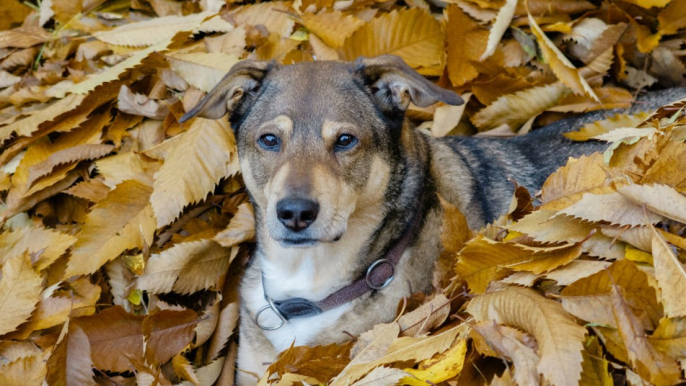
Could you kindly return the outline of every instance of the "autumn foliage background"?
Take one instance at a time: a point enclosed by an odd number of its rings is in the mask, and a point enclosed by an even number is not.
[[[348,60],[387,53],[399,55],[419,72],[464,95],[467,105],[410,109],[407,116],[434,135],[518,135],[575,113],[628,106],[643,91],[684,85],[686,1],[482,0],[300,0],[251,4],[219,0],[184,1],[164,0],[1,0],[0,5],[0,217],[0,385],[229,385],[233,383],[238,311],[237,285],[254,240],[252,211],[238,169],[235,140],[226,120],[195,119],[181,126],[177,121],[239,60],[250,58],[288,63],[315,60]],[[380,325],[343,345],[290,348],[263,374],[254,374],[261,384],[408,385],[673,385],[683,381],[686,364],[686,196],[686,129],[682,101],[656,111],[608,115],[570,135],[574,140],[598,139],[613,143],[608,152],[572,160],[550,177],[537,197],[518,187],[508,214],[483,230],[469,230],[460,212],[446,204],[442,253],[434,282],[438,289],[432,296],[418,294],[398,305],[398,320]]]

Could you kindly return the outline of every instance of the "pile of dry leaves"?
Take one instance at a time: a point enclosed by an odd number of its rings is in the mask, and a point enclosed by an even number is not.
[[[412,109],[407,115],[434,134],[519,134],[572,113],[627,106],[642,89],[683,85],[686,1],[484,0],[300,0],[249,4],[220,0],[1,0],[0,5],[0,346],[0,385],[229,385],[233,383],[238,309],[237,286],[253,240],[253,215],[239,172],[234,137],[226,121],[197,119],[181,126],[177,121],[239,60],[250,58],[283,62],[342,59],[391,53],[401,56],[419,72],[464,95],[467,105]],[[455,208],[446,208],[444,247],[435,281],[442,290],[431,296],[416,295],[399,305],[399,319],[378,326],[347,344],[322,347],[294,347],[284,352],[261,378],[261,385],[393,385],[674,385],[683,380],[686,363],[686,197],[686,102],[679,102],[653,113],[611,116],[572,135],[577,141],[592,138],[613,142],[608,152],[572,160],[550,177],[535,201],[524,188],[517,189],[508,215],[474,235]]]

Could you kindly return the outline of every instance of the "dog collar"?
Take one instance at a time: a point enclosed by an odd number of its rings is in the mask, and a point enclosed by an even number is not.
[[[415,214],[411,224],[398,242],[388,252],[384,257],[376,260],[367,268],[365,275],[352,283],[338,290],[322,300],[312,301],[302,298],[292,298],[281,300],[273,300],[267,295],[264,280],[264,274],[262,278],[262,288],[267,305],[260,308],[255,315],[255,322],[260,329],[269,331],[278,329],[290,320],[296,318],[311,317],[335,308],[354,300],[371,291],[384,289],[391,284],[395,277],[395,268],[403,254],[414,238],[422,218],[421,209],[423,202],[419,202],[419,209]],[[265,325],[260,322],[260,317],[266,310],[270,310],[280,319],[276,325]]]

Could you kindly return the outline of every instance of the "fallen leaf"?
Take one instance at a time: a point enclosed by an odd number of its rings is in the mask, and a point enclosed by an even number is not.
[[[663,385],[672,385],[677,383],[681,377],[681,370],[675,360],[656,350],[647,339],[641,324],[634,315],[630,312],[629,307],[620,290],[616,285],[611,285],[611,303],[612,309],[620,335],[626,347],[629,359],[633,369],[645,379],[658,386]]]
[[[153,189],[150,200],[159,228],[168,225],[174,221],[185,206],[198,202],[206,197],[222,179],[238,172],[238,164],[235,141],[226,121],[196,118],[191,124],[189,129],[179,137],[173,138],[174,142],[164,163],[154,177]]]
[[[156,226],[149,200],[152,189],[147,183],[135,180],[128,180],[121,183],[104,199],[96,204],[88,215],[83,231],[79,234],[65,273],[65,277],[96,272],[103,265],[128,249],[141,248],[152,243],[153,234]]]
[[[664,312],[667,317],[673,317],[686,316],[686,303],[682,295],[686,292],[686,269],[677,256],[674,250],[658,232],[653,227],[652,248],[652,255],[654,259],[655,277],[659,286],[660,290],[658,294],[664,307]]]
[[[356,30],[345,42],[339,51],[342,59],[353,60],[360,56],[372,57],[384,54],[391,54],[399,56],[405,60],[407,64],[422,74],[429,75],[441,75],[445,63],[443,49],[444,35],[438,22],[428,13],[420,9],[414,8],[405,10],[395,11],[375,19]],[[413,33],[400,33],[400,31],[410,31]]]
[[[40,299],[43,279],[33,270],[31,262],[30,256],[27,252],[23,252],[7,260],[0,271],[2,275],[0,279],[0,336],[13,331],[21,324],[28,320]]]
[[[533,290],[515,287],[508,287],[498,292],[480,295],[471,300],[467,307],[467,311],[478,321],[490,321],[522,329],[535,337],[539,347],[540,362],[537,367],[538,372],[554,386],[577,385],[580,378],[582,367],[582,343],[587,330],[576,324],[571,316],[562,307],[559,303],[541,296]]]

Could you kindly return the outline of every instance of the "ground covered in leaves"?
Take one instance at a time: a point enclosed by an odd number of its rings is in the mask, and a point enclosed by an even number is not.
[[[388,53],[399,55],[419,72],[464,95],[467,105],[410,109],[407,116],[435,135],[518,135],[574,113],[628,106],[642,90],[684,85],[686,0],[585,1],[581,0],[432,0],[301,0],[245,4],[228,0],[175,1],[171,0],[1,0],[0,5],[0,221],[0,385],[229,385],[233,384],[238,314],[237,285],[254,237],[252,211],[241,180],[233,134],[225,121],[197,119],[181,126],[177,121],[239,60],[250,58],[288,63],[313,60],[351,59]],[[535,198],[519,187],[508,214],[483,230],[468,230],[460,213],[446,205],[442,253],[437,269],[435,295],[416,295],[399,305],[397,321],[380,325],[343,345],[290,348],[260,378],[260,384],[407,385],[673,385],[683,381],[686,364],[686,143],[685,100],[651,112],[610,116],[569,136],[576,140],[598,139],[613,143],[608,152],[572,160],[552,175]]]

